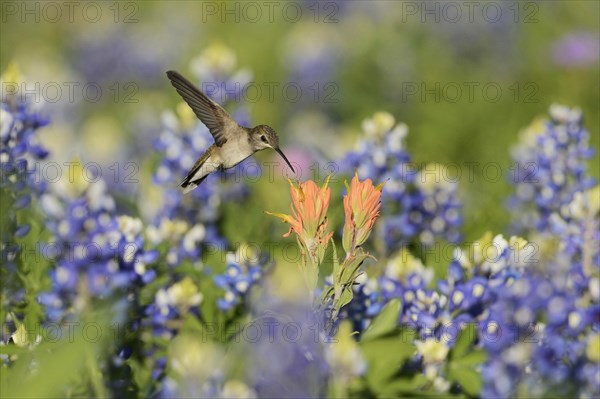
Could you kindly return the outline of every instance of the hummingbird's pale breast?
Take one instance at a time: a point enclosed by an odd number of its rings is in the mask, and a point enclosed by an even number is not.
[[[219,154],[219,159],[222,160],[222,165],[224,169],[230,168],[238,164],[250,156],[255,152],[251,145],[247,132],[244,132],[233,139],[228,141],[221,147],[216,148],[216,150]]]

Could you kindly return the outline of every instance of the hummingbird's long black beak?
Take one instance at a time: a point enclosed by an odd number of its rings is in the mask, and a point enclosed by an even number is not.
[[[291,164],[287,158],[282,151],[278,148],[274,148],[274,150],[278,152],[288,165],[291,169],[294,174],[295,172],[295,171]]]

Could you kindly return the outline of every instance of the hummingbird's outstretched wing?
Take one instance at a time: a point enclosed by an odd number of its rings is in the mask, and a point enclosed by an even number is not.
[[[189,81],[176,71],[168,71],[167,75],[175,89],[192,109],[198,118],[206,125],[213,137],[217,146],[220,147],[228,140],[227,133],[236,131],[238,125],[228,113],[219,105],[215,102],[211,100]]]

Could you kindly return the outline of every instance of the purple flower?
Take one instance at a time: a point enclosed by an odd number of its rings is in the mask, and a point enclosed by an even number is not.
[[[116,216],[115,203],[111,196],[107,194],[105,183],[101,180],[86,186],[80,196],[71,198],[53,185],[50,186],[52,193],[46,193],[41,198],[42,209],[47,213],[48,226],[53,235],[52,241],[44,245],[58,247],[58,255],[55,259],[55,268],[51,271],[52,291],[40,296],[40,301],[47,306],[49,319],[55,321],[83,310],[74,304],[96,299],[102,299],[112,297],[130,302],[135,298],[135,291],[155,278],[155,272],[148,266],[157,259],[157,251],[145,249],[145,241],[141,235],[143,226],[141,220],[125,216]],[[80,301],[83,296],[87,301]]]
[[[0,259],[2,263],[2,276],[3,282],[1,290],[2,301],[0,306],[8,311],[15,312],[17,317],[22,317],[22,308],[14,307],[24,300],[23,295],[27,287],[22,277],[31,266],[24,263],[22,252],[23,239],[31,232],[32,228],[29,217],[30,207],[33,201],[37,201],[46,189],[46,182],[38,180],[39,163],[49,154],[39,143],[39,129],[48,124],[48,119],[31,105],[25,102],[20,102],[17,96],[8,95],[0,100],[0,193],[2,197],[2,228],[0,232]],[[28,279],[36,284],[40,281]]]
[[[597,33],[589,32],[573,32],[562,36],[552,45],[552,60],[558,65],[569,67],[586,67],[595,65],[600,57],[600,38]]]
[[[242,252],[238,252],[238,254],[230,253],[227,256],[227,267],[225,273],[214,276],[215,285],[225,291],[224,297],[218,299],[217,304],[220,309],[224,311],[230,310],[240,303],[251,289],[253,285],[257,283],[261,278],[263,274],[263,267],[256,261],[245,259],[240,262],[235,258]]]

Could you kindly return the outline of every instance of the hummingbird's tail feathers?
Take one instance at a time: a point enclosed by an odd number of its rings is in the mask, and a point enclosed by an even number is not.
[[[187,183],[184,187],[184,185],[181,186],[185,189],[183,189],[183,193],[184,195],[190,192],[199,186],[193,183]]]
[[[194,189],[198,187],[196,184],[192,183],[188,183],[188,185],[186,186],[180,186],[183,187],[183,195],[185,195]]]
[[[209,147],[195,163],[190,171],[180,185],[182,187],[186,187],[188,183],[192,183],[196,181],[200,181],[209,174],[217,169],[217,165],[209,161],[215,147],[215,143]],[[204,169],[200,169],[203,167],[204,165]]]
[[[207,176],[205,176],[192,182],[190,181],[185,181],[180,185],[183,189],[183,193],[184,195],[188,193],[196,188],[205,180]]]

